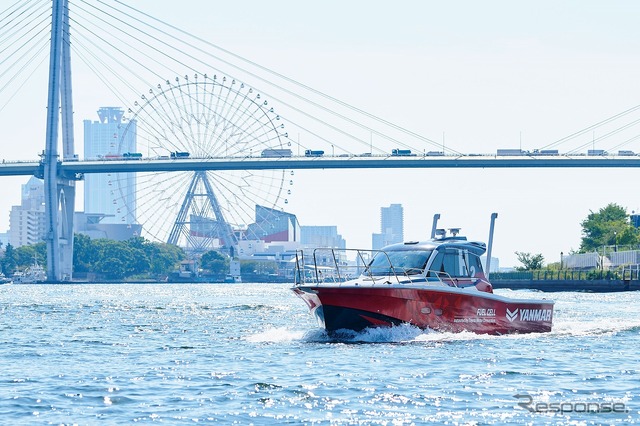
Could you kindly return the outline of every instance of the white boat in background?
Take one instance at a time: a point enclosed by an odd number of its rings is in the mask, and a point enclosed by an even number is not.
[[[13,283],[18,284],[27,284],[40,283],[45,282],[47,278],[46,273],[43,267],[35,260],[33,264],[22,272],[16,272],[13,276]]]
[[[12,279],[7,277],[1,272],[0,273],[0,285],[5,284],[10,284],[12,283]]]

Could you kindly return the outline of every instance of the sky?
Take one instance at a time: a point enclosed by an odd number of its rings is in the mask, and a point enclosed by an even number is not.
[[[234,1],[188,0],[179,4],[166,0],[134,0],[128,3],[158,18],[315,89],[457,151],[467,153],[494,153],[501,148],[538,149],[639,104],[640,29],[635,19],[640,12],[640,4],[634,1],[438,1],[410,0],[391,3],[380,1]],[[428,239],[433,215],[439,212],[441,227],[459,227],[471,239],[487,241],[491,212],[498,212],[493,253],[503,267],[518,266],[516,252],[542,253],[546,262],[558,262],[561,254],[580,248],[581,223],[589,213],[616,202],[629,212],[640,211],[639,171],[634,169],[549,169],[317,170],[295,172],[295,190],[288,200],[287,210],[296,214],[301,225],[336,225],[350,248],[370,248],[372,232],[380,232],[380,208],[395,204],[404,205],[405,240]],[[29,113],[4,108],[0,114],[0,125],[4,128],[3,159],[33,159],[44,147],[46,74],[15,102],[29,104]],[[100,98],[80,72],[74,75],[74,112],[77,141],[81,141],[81,119],[96,119],[96,110],[117,100]],[[0,206],[0,232],[8,228],[10,206],[20,203],[20,185],[29,178],[7,178]],[[571,145],[559,145],[561,152],[597,139],[607,130],[596,128]],[[606,140],[588,147],[616,151],[619,140]],[[640,151],[640,142],[630,142],[620,149]]]

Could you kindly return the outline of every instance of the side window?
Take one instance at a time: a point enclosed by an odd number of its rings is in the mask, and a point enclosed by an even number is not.
[[[467,253],[468,276],[475,277],[479,273],[483,272],[480,256],[473,253]]]
[[[452,249],[447,249],[445,252],[443,261],[444,271],[446,273],[451,277],[455,277],[459,276],[458,250]]]
[[[429,272],[428,276],[438,276],[440,272],[441,273],[445,272],[443,262],[444,256],[444,252],[440,251],[438,251],[435,256],[429,267]]]
[[[469,277],[469,272],[467,260],[467,254],[466,250],[454,249],[447,249],[445,252],[444,261],[444,265],[445,271],[452,277],[462,278],[463,277]]]
[[[429,267],[429,276],[437,276],[440,272],[456,278],[463,278],[474,277],[477,273],[482,271],[482,267],[478,256],[465,250],[450,248],[442,251],[438,251]]]

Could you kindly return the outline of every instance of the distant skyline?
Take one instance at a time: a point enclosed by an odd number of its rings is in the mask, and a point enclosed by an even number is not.
[[[636,22],[640,4],[632,1],[601,2],[597,1],[484,1],[402,1],[393,5],[378,1],[328,2],[309,4],[291,1],[214,3],[196,0],[181,8],[166,0],[137,0],[134,7],[356,107],[464,153],[494,153],[501,148],[539,149],[640,104],[638,84],[640,29]],[[518,265],[514,251],[542,253],[548,263],[580,246],[580,221],[613,201],[631,211],[640,211],[637,183],[640,178],[640,170],[598,169],[483,169],[477,170],[335,170],[295,171],[294,186],[286,210],[297,215],[301,225],[335,225],[350,247],[365,248],[371,245],[371,234],[379,228],[379,208],[393,204],[404,205],[404,237],[411,240],[428,238],[433,214],[440,213],[442,227],[462,227],[462,233],[473,239],[487,240],[490,214],[498,212],[493,252],[503,267]],[[0,92],[0,125],[3,130],[3,159],[34,159],[44,147],[47,71],[45,63],[10,103],[7,93]],[[94,120],[99,106],[121,104],[89,79],[79,58],[73,58],[75,137],[78,152],[82,139],[82,119]],[[614,129],[594,128],[570,143],[559,144],[558,149],[627,149],[640,153],[640,143],[632,138],[639,131],[632,124],[629,137],[599,139]],[[0,207],[0,232],[8,228],[10,207],[20,203],[20,188],[29,178],[2,178],[6,189]],[[250,81],[251,86],[260,87],[260,82]]]

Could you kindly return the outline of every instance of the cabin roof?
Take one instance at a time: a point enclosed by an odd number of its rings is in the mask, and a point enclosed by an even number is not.
[[[435,239],[423,241],[405,241],[407,242],[393,244],[382,248],[381,250],[386,252],[391,251],[397,251],[434,250],[440,248],[444,248],[448,247],[453,248],[465,248],[479,255],[484,254],[486,250],[486,246],[485,242],[469,241],[465,237],[461,237],[450,237],[439,239]]]

